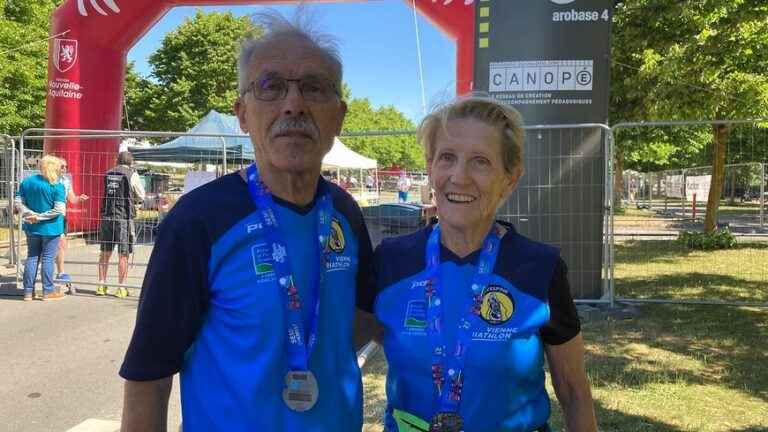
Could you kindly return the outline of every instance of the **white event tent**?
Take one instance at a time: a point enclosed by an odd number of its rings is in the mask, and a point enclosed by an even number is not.
[[[201,161],[211,163],[223,161],[225,172],[227,160],[254,160],[254,153],[247,135],[241,131],[236,117],[212,110],[187,132],[191,134],[224,135],[227,137],[215,138],[183,135],[167,143],[150,147],[127,143],[136,160],[150,162],[192,162]],[[341,170],[355,170],[359,180],[357,183],[359,187],[352,188],[348,191],[357,199],[369,200],[378,198],[378,182],[376,178],[374,190],[367,190],[363,184],[363,170],[373,170],[373,176],[376,176],[377,161],[356,153],[336,138],[330,151],[323,159],[323,171],[336,171],[336,178],[341,179]]]

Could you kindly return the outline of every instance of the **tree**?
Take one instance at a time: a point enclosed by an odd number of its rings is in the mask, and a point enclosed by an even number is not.
[[[414,135],[410,134],[400,135],[360,137],[345,137],[344,142],[353,150],[378,161],[379,166],[385,166],[397,165],[409,169],[424,169],[424,158],[422,149],[418,146]],[[392,106],[385,106],[374,110],[368,98],[352,98],[348,103],[348,110],[342,133],[373,131],[411,131],[415,129],[413,122]]]
[[[193,18],[187,20],[179,27],[165,36],[159,49],[150,56],[149,63],[152,69],[149,79],[137,76],[129,65],[126,75],[126,89],[125,94],[128,113],[135,129],[185,131],[211,110],[229,112],[237,95],[237,42],[248,36],[259,37],[263,29],[254,25],[248,16],[236,17],[231,13],[205,13],[199,9]]]
[[[235,17],[230,13],[205,13],[198,11],[195,16],[164,37],[160,49],[151,55],[149,62],[152,69],[149,79],[142,77],[135,72],[133,64],[127,66],[125,87],[126,109],[123,126],[138,130],[187,130],[212,109],[222,112],[229,112],[237,96],[237,48],[232,42],[248,36],[259,37],[263,31],[253,25],[248,17]],[[423,156],[412,135],[371,137],[348,137],[343,140],[354,150],[368,157],[375,158],[383,166],[397,164],[411,169],[424,167]],[[349,108],[343,132],[382,130],[414,130],[413,123],[393,107],[389,106],[374,109],[368,99],[354,98],[348,86],[342,85],[341,93]]]
[[[152,110],[153,98],[160,93],[159,85],[152,81],[144,78],[135,72],[133,62],[127,65],[125,76],[124,90],[125,106],[123,114],[123,129],[128,130],[154,130],[153,125],[164,123],[161,114]]]
[[[764,74],[768,67],[768,3],[761,0],[703,0],[696,2],[671,2],[663,0],[629,0],[619,3],[615,15],[614,51],[615,57],[612,118],[613,122],[654,118],[678,120],[759,118],[768,116],[768,77]],[[710,231],[714,229],[723,186],[727,144],[732,127],[728,125],[716,125],[711,128],[710,137],[713,171],[704,230]],[[620,149],[623,154],[636,150],[631,140],[627,146]]]
[[[0,133],[15,135],[30,127],[42,127],[45,119],[45,101],[47,92],[48,36],[49,28],[48,24],[51,13],[64,0],[0,0]]]

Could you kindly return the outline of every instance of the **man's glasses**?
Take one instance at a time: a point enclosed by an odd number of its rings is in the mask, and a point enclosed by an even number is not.
[[[292,81],[297,84],[299,91],[304,99],[308,102],[321,103],[325,103],[337,98],[341,97],[334,83],[326,79],[315,77],[308,77],[297,79],[288,79],[277,76],[271,76],[254,80],[246,89],[244,93],[252,92],[255,98],[262,101],[275,101],[284,99],[287,95],[289,89],[289,85]]]

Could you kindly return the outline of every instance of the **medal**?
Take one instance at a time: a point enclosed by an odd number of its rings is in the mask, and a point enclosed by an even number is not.
[[[427,331],[432,351],[432,364],[431,369],[435,400],[437,408],[429,428],[429,432],[461,432],[463,428],[463,418],[458,414],[464,386],[464,370],[467,352],[471,342],[473,322],[480,315],[482,300],[482,292],[489,283],[498,254],[501,238],[506,234],[504,230],[495,225],[486,236],[478,260],[476,273],[470,286],[466,293],[465,316],[459,320],[455,347],[451,350],[443,339],[444,322],[443,318],[440,261],[440,227],[438,223],[433,229],[427,241],[426,256],[428,279],[425,289],[425,298],[427,305]]]
[[[319,393],[318,383],[314,375],[311,371],[289,371],[285,377],[285,388],[282,394],[284,402],[291,410],[299,412],[307,411],[314,407],[317,401]]]
[[[285,377],[285,387],[282,393],[283,401],[291,410],[299,412],[310,410],[316,403],[319,395],[318,384],[315,375],[308,369],[309,359],[317,341],[318,319],[320,311],[320,288],[323,284],[324,274],[327,268],[326,257],[324,252],[331,236],[333,207],[332,200],[326,186],[321,182],[319,186],[321,191],[317,199],[317,247],[316,251],[319,268],[313,276],[309,292],[309,300],[300,297],[292,271],[283,232],[279,224],[274,210],[275,204],[267,187],[261,182],[256,165],[250,165],[247,171],[247,176],[249,192],[257,210],[258,225],[267,241],[272,244],[272,263],[276,276],[277,285],[283,296],[286,325],[286,355],[289,371]],[[306,308],[312,312],[306,329],[302,316],[302,302],[306,302]]]
[[[463,419],[458,413],[452,412],[441,412],[434,415],[429,427],[429,432],[463,432]]]

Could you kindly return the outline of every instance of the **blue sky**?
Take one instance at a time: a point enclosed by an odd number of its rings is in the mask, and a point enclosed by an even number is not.
[[[412,10],[401,0],[380,0],[363,3],[345,3],[317,4],[310,7],[323,31],[333,34],[342,42],[340,48],[345,70],[345,79],[355,97],[368,97],[375,106],[393,105],[416,122],[422,118],[421,88],[419,84],[415,29]],[[419,15],[418,20],[427,107],[452,97],[455,93],[456,47],[454,42]],[[180,25],[188,17],[194,16],[195,7],[179,7],[173,9],[154,26],[129,52],[128,59],[135,62],[137,71],[146,77],[150,72],[147,59],[160,45],[164,35]],[[229,11],[238,16],[251,14],[261,8],[255,6],[224,6],[220,7],[202,7],[206,11]],[[282,13],[290,14],[295,7],[289,6],[274,7]]]

